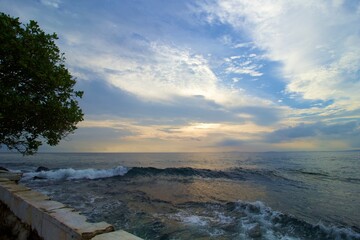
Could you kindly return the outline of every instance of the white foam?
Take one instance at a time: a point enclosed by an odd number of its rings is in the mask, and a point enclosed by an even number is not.
[[[207,218],[208,217],[194,215],[190,215],[187,213],[183,212],[180,212],[173,215],[169,215],[169,217],[185,224],[189,225],[202,226],[202,227],[207,226],[209,222]]]
[[[193,225],[206,226],[208,224],[207,221],[200,217],[195,215],[191,215],[193,216],[184,217],[183,220],[184,223]]]
[[[273,210],[260,201],[253,202],[253,203],[238,201],[238,210],[244,213],[245,215],[239,219],[240,229],[239,234],[241,238],[246,239],[251,239],[248,234],[251,232],[251,229],[258,225],[260,229],[261,235],[263,239],[274,240],[279,240],[277,239],[286,240],[296,240],[300,238],[290,236],[275,231],[274,226],[272,222],[272,219],[277,216],[281,215],[281,213]]]
[[[220,224],[225,225],[232,224],[235,220],[235,218],[234,217],[226,216],[224,213],[215,211],[215,214],[216,218],[214,220]]]
[[[325,236],[330,239],[360,239],[360,234],[357,233],[348,228],[341,228],[333,226],[325,226],[322,224],[305,226],[305,221],[303,224],[295,225],[290,224],[287,226],[283,226],[275,224],[273,220],[277,218],[287,217],[279,212],[273,210],[269,207],[259,201],[251,203],[248,202],[238,201],[238,211],[243,212],[245,215],[239,219],[240,229],[240,234],[239,234],[242,239],[247,239],[248,235],[251,230],[255,225],[259,225],[262,236],[263,239],[274,240],[297,240],[302,238],[296,236],[294,232],[295,228],[299,228],[301,231],[301,228],[307,227],[309,231],[316,231],[317,227],[321,229],[318,233],[314,232],[314,235],[321,234]],[[285,232],[285,227],[288,228]],[[280,228],[283,231],[279,231]],[[289,216],[288,218],[293,218]]]
[[[342,239],[342,236],[346,236],[348,240],[349,239],[360,239],[360,233],[357,233],[353,231],[349,228],[340,228],[333,226],[326,226],[321,223],[317,224],[323,231],[328,233],[328,234],[336,239]]]
[[[30,180],[36,177],[42,179],[59,180],[63,180],[86,179],[95,179],[112,177],[117,176],[123,176],[128,172],[128,168],[121,166],[110,169],[86,169],[76,170],[71,168],[54,170],[47,171],[35,172],[24,173],[22,180]]]

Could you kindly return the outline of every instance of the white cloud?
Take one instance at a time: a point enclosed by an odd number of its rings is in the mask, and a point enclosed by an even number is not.
[[[347,6],[345,1],[298,1],[278,0],[274,1],[256,0],[251,1],[237,0],[219,1],[202,6],[209,14],[207,20],[212,21],[220,21],[250,35],[255,45],[266,52],[267,57],[271,60],[281,62],[283,76],[288,81],[287,91],[291,93],[299,93],[306,99],[335,100],[335,104],[349,109],[360,108],[360,95],[357,90],[360,86],[360,17],[358,13],[359,3],[355,9]]]
[[[89,76],[80,73],[76,71],[78,77],[85,80],[93,78],[91,75],[95,73],[102,79],[114,86],[131,93],[141,98],[153,101],[171,101],[177,97],[186,97],[201,96],[208,100],[228,106],[234,106],[249,105],[249,104],[262,106],[271,104],[270,101],[247,95],[239,89],[234,89],[222,83],[213,72],[206,58],[202,55],[193,53],[190,49],[186,49],[159,42],[131,39],[130,43],[118,44],[112,44],[103,39],[101,40],[92,39],[91,41],[86,41],[79,36],[73,36],[69,33],[66,37],[67,61],[70,66],[75,69],[85,69]],[[246,71],[242,74],[259,75],[257,68],[249,63],[245,63],[246,66],[238,66],[230,71]]]
[[[253,47],[253,43],[251,42],[247,42],[245,43],[239,43],[234,45],[233,47],[236,48],[244,48]]]
[[[257,66],[255,65],[250,65],[248,66],[231,66],[227,68],[226,67],[226,72],[229,73],[244,74],[249,75],[253,77],[256,77],[264,75],[260,72],[256,70],[257,68]]]
[[[151,24],[137,25],[136,21],[132,24],[114,15],[110,11],[108,16],[101,18],[96,18],[98,12],[92,9],[84,8],[65,9],[61,11],[54,10],[55,15],[42,14],[40,7],[38,11],[34,8],[31,15],[41,16],[42,22],[41,26],[47,27],[49,32],[56,31],[59,35],[59,48],[65,53],[67,65],[79,80],[101,80],[144,99],[154,101],[171,101],[178,97],[201,96],[208,100],[230,107],[234,106],[251,105],[268,106],[272,103],[259,97],[248,95],[217,76],[212,67],[217,58],[206,52],[199,53],[196,49],[185,48],[190,44],[176,45],[168,39],[163,39],[161,35],[157,38],[150,34],[151,29],[156,30]],[[255,66],[245,66],[235,65],[227,70],[244,74],[257,76],[261,74]],[[41,5],[56,7],[61,7],[61,0],[42,0]],[[222,40],[232,46],[240,42],[233,42],[231,35],[225,35]],[[246,45],[254,45],[248,41]]]
[[[44,5],[56,8],[59,8],[59,4],[62,2],[59,0],[41,0],[41,3],[45,4]]]
[[[131,57],[125,55],[123,49],[113,48],[118,50],[118,52],[106,52],[106,48],[99,52],[91,53],[73,54],[70,59],[71,63],[77,66],[90,69],[98,74],[113,85],[127,91],[144,98],[151,99],[169,99],[172,95],[185,96],[201,95],[212,99],[216,93],[217,87],[217,78],[208,66],[205,58],[200,55],[194,55],[188,50],[180,49],[166,45],[153,42],[147,45],[145,51],[139,54],[135,54]]]
[[[154,99],[159,99],[168,98],[174,95],[187,96],[200,95],[212,100],[216,94],[217,86],[217,78],[207,64],[206,60],[203,56],[191,54],[190,51],[176,48],[161,44],[155,43],[151,43],[149,47],[151,55],[149,61],[143,62],[135,62],[136,67],[132,66],[126,69],[121,69],[127,73],[117,73],[110,75],[108,79],[114,85],[143,97]]]
[[[262,65],[255,62],[254,60],[256,56],[255,54],[250,54],[248,55],[241,55],[231,56],[227,58],[224,59],[225,63],[223,64],[226,66],[225,71],[228,74],[234,73],[235,74],[245,75],[249,75],[253,77],[258,77],[263,75],[263,73],[259,71],[262,67]]]

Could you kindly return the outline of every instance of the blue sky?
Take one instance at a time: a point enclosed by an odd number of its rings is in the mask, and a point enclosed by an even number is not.
[[[196,1],[134,0],[73,1],[67,0],[0,0],[0,11],[19,17],[22,22],[36,20],[47,33],[57,32],[59,39],[56,43],[65,54],[67,67],[77,79],[77,88],[86,92],[80,102],[85,114],[85,120],[78,125],[79,129],[55,147],[44,146],[41,151],[156,152],[219,151],[282,151],[305,150],[343,150],[360,149],[360,1],[320,0],[316,1],[298,0],[253,1],[241,0]]]

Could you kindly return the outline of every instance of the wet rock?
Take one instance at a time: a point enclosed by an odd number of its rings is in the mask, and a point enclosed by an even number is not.
[[[0,166],[0,170],[7,171],[8,173],[9,170],[5,168]]]
[[[255,205],[254,205],[250,204],[252,205],[247,206],[248,210],[252,213],[260,213],[260,207]]]
[[[170,239],[170,235],[166,233],[164,234],[160,237],[160,240],[165,240]]]
[[[226,210],[230,211],[234,211],[237,207],[237,206],[235,202],[229,202],[224,206],[226,206]]]
[[[45,177],[35,176],[34,175],[33,180],[43,180],[47,178]]]
[[[45,171],[49,171],[50,169],[46,167],[41,166],[37,168],[36,171],[37,172]]]
[[[248,233],[249,237],[254,238],[260,238],[262,236],[261,231],[260,225],[258,224],[255,225],[248,230]]]

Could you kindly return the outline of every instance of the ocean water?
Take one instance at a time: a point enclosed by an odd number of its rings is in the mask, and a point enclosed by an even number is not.
[[[360,152],[304,152],[230,153],[54,153],[48,154],[42,153],[29,157],[23,157],[18,154],[0,153],[0,165],[14,171],[20,171],[24,173],[21,183],[46,194],[56,200],[69,205],[88,217],[89,221],[105,221],[114,225],[116,229],[123,229],[146,239],[291,239],[360,239]],[[39,166],[48,167],[49,171],[35,172]]]

